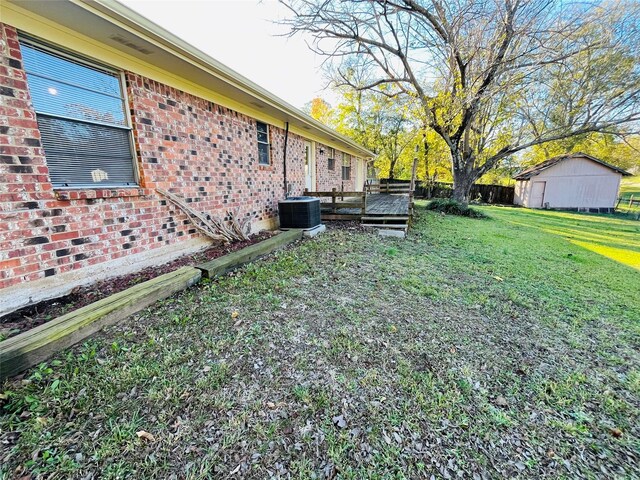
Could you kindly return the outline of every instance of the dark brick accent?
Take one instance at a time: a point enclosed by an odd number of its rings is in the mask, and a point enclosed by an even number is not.
[[[18,165],[10,165],[8,170],[12,173],[25,174],[33,173],[33,171],[32,167],[28,166]]]
[[[24,245],[37,245],[42,244],[49,243],[49,239],[48,238],[43,236],[38,236],[40,237],[33,237],[29,238],[24,241]]]
[[[32,202],[24,202],[20,204],[18,204],[18,208],[29,209],[36,209],[39,207],[39,203],[34,201],[30,201]]]

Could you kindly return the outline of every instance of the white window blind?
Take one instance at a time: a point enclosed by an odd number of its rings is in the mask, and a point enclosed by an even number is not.
[[[136,184],[130,129],[126,113],[126,103],[119,74],[58,53],[29,40],[21,39],[21,47],[29,88],[36,113],[51,179],[55,187],[107,187],[128,186]]]

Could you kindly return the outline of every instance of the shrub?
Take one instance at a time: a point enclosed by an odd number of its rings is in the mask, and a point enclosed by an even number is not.
[[[474,218],[487,218],[487,216],[481,212],[475,209],[451,199],[441,199],[434,199],[427,205],[427,209],[453,215],[464,216]]]

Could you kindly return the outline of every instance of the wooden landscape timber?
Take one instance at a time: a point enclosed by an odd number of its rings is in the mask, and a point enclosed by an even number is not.
[[[4,341],[0,343],[0,380],[3,380],[45,360],[58,351],[78,343],[106,326],[113,324],[145,308],[157,301],[166,298],[174,293],[185,289],[197,283],[201,277],[201,271],[192,267],[183,267],[177,270],[139,284],[62,316]]]
[[[282,232],[266,240],[213,260],[196,266],[202,273],[203,277],[208,278],[213,278],[224,274],[240,266],[255,260],[276,250],[294,241],[302,238],[302,229],[293,229]]]

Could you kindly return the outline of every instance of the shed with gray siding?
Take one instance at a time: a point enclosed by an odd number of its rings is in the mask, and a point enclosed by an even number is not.
[[[555,157],[525,170],[514,177],[516,181],[514,203],[529,208],[544,208],[599,212],[612,212],[615,208],[618,196],[621,178],[630,174],[624,170],[584,153],[573,153]]]

